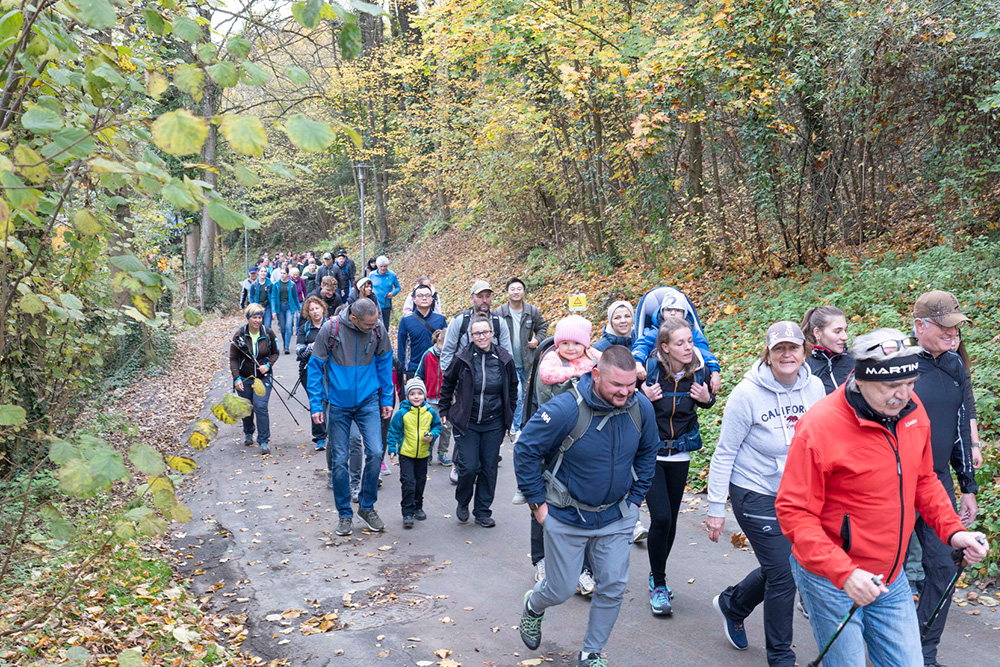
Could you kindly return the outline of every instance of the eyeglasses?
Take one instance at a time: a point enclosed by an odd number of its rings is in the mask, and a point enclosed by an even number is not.
[[[492,335],[492,331],[485,331],[483,332],[473,332],[469,335],[474,338],[484,338]]]
[[[888,355],[893,354],[903,349],[909,348],[917,346],[917,341],[910,337],[899,340],[888,340],[870,347],[865,351],[872,351],[880,347],[884,354]]]

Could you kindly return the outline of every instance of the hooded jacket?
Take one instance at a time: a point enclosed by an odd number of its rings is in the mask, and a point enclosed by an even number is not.
[[[440,351],[436,345],[432,345],[425,353],[418,366],[416,372],[416,376],[420,378],[425,384],[427,400],[433,400],[435,401],[440,399],[443,377],[440,361]]]
[[[271,309],[271,294],[273,287],[271,283],[265,279],[265,283],[261,283],[259,279],[250,285],[249,292],[249,303],[257,303]]]
[[[349,310],[344,308],[338,316],[329,319],[321,326],[314,343],[307,371],[307,385],[311,413],[323,413],[324,402],[335,408],[356,408],[374,394],[379,393],[381,406],[393,406],[392,348],[380,317],[375,328],[366,333],[361,332],[349,319]]]
[[[612,417],[598,430],[603,419],[593,419],[587,432],[565,453],[557,478],[567,486],[571,495],[579,502],[595,507],[616,502],[627,496],[629,505],[641,505],[654,475],[656,455],[660,445],[653,408],[646,397],[637,391],[626,401],[625,408],[639,401],[642,427],[638,432],[631,416],[624,411]],[[561,444],[577,423],[579,410],[573,393],[567,392],[557,396],[540,407],[523,427],[514,449],[514,466],[518,486],[528,502],[542,504],[545,500],[545,483],[542,475],[543,467],[554,459]],[[561,523],[591,529],[598,529],[623,518],[620,507],[616,503],[599,513],[569,508],[548,507],[549,514]],[[583,399],[596,411],[607,411],[614,408],[595,392],[592,374],[580,378],[576,388]]]
[[[441,422],[436,412],[425,403],[418,407],[413,407],[408,400],[403,400],[390,423],[387,438],[388,452],[411,458],[427,458],[430,454],[431,443],[439,436],[441,428]],[[427,442],[422,438],[429,433],[432,437],[431,442]]]
[[[492,357],[499,362],[501,407],[502,422],[504,430],[509,430],[513,421],[513,414],[518,392],[518,378],[511,355],[505,348],[493,343],[489,352],[484,354],[473,351],[474,344],[470,343],[455,356],[453,362],[444,374],[439,405],[441,415],[447,418],[458,435],[465,435],[473,416],[473,404],[483,401],[482,384],[489,370],[488,357]],[[476,361],[480,362],[480,369],[474,369],[473,365]],[[478,389],[482,393],[475,395]],[[477,376],[480,381],[477,386]]]
[[[669,289],[661,301],[661,305],[652,316],[653,325],[645,330],[642,337],[637,340],[632,347],[633,357],[641,364],[645,364],[647,357],[656,347],[655,343],[661,321],[662,304],[667,303],[671,307],[685,310],[685,318],[691,327],[693,343],[701,352],[709,373],[720,372],[721,368],[717,359],[711,352],[706,338],[691,310],[690,302],[677,290]]]
[[[708,489],[709,517],[724,517],[730,483],[769,496],[776,496],[782,476],[788,451],[797,422],[810,407],[826,395],[822,383],[813,376],[805,364],[800,369],[791,390],[787,390],[776,380],[770,368],[761,361],[757,361],[731,393],[726,403],[718,442],[710,464]]]
[[[289,308],[292,312],[297,312],[301,310],[301,302],[298,297],[298,291],[296,283],[289,279],[286,283],[279,280],[273,283],[270,295],[271,310],[275,313],[279,313],[280,307],[280,293],[283,289],[287,291]]]
[[[533,337],[540,343],[544,340],[548,325],[538,308],[523,302],[519,330],[515,331],[514,326],[514,319],[510,309],[509,303],[505,303],[496,311],[496,315],[500,317],[505,323],[511,336],[512,347],[516,336],[521,352],[520,366],[526,373],[530,373],[531,369],[538,359],[538,348],[532,349],[528,344]]]
[[[248,328],[250,324],[246,323],[236,329],[231,338],[230,352],[229,356],[231,372],[234,382],[239,379],[256,378],[262,378],[271,373],[271,369],[279,356],[279,350],[274,332],[271,328],[262,325],[260,335],[254,347]],[[267,373],[261,373],[258,367],[265,364],[269,367]]]
[[[827,394],[832,393],[838,387],[843,384],[854,369],[855,365],[854,357],[848,352],[837,354],[821,346],[814,346],[806,360],[811,372],[822,381]]]
[[[815,404],[797,425],[775,505],[782,532],[792,543],[792,553],[803,567],[840,588],[856,567],[883,576],[888,587],[904,569],[908,544],[918,512],[946,544],[963,527],[948,496],[934,472],[931,448],[931,424],[916,394],[892,424],[867,418],[846,398],[849,390],[864,402],[851,380]]]
[[[615,345],[620,345],[631,349],[635,341],[631,336],[625,337],[617,335],[610,324],[606,324],[601,339],[596,342],[592,347],[598,351],[603,352],[609,347]]]

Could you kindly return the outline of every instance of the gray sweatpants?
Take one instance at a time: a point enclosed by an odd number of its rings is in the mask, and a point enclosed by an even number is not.
[[[588,625],[583,644],[583,652],[601,654],[617,619],[628,581],[631,537],[638,517],[638,508],[630,504],[630,515],[602,528],[594,530],[576,527],[560,522],[549,515],[543,524],[544,536],[546,577],[536,584],[529,598],[529,605],[536,613],[540,613],[569,599],[575,592],[584,561],[584,553],[588,552],[596,585],[591,599]]]

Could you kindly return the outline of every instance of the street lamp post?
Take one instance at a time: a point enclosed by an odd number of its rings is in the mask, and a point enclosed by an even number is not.
[[[248,231],[246,226],[244,224],[244,239],[245,261],[245,273],[249,276],[248,245]],[[245,202],[242,202],[242,211],[245,219],[246,217],[246,206]]]

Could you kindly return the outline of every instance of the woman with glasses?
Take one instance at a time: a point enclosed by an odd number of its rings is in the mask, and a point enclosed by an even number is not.
[[[500,345],[493,345],[492,324],[487,316],[478,313],[472,319],[469,330],[471,342],[457,353],[444,376],[439,404],[442,423],[453,427],[458,455],[454,459],[458,470],[456,519],[463,524],[469,520],[469,505],[474,499],[473,512],[476,523],[485,528],[495,527],[491,507],[495,494],[500,445],[511,425],[517,397],[518,379],[511,354]]]
[[[797,659],[791,645],[796,590],[789,561],[791,544],[783,535],[775,513],[775,502],[795,424],[811,406],[825,396],[822,382],[812,375],[805,363],[804,334],[795,322],[779,321],[768,327],[761,359],[754,364],[730,395],[725,407],[718,443],[711,461],[708,486],[709,511],[706,523],[710,540],[718,543],[725,525],[727,496],[731,501],[737,522],[753,548],[760,565],[735,586],[730,586],[714,598],[713,605],[723,618],[726,637],[735,648],[745,651],[749,644],[743,621],[763,601],[766,648],[769,667],[792,667]]]

